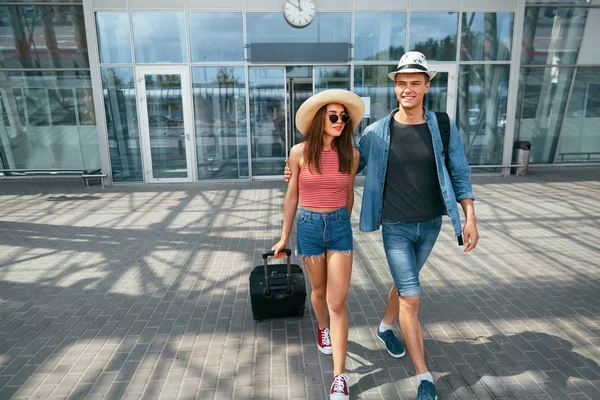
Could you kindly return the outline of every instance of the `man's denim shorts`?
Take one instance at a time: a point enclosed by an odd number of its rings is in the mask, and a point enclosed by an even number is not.
[[[435,244],[442,225],[442,215],[429,221],[414,223],[406,223],[382,220],[382,234],[386,256],[392,277],[397,290],[397,294],[404,297],[419,296],[422,290],[420,285],[419,274]]]
[[[297,239],[296,254],[303,257],[308,256],[319,256],[329,251],[349,252],[353,250],[353,241],[350,217],[346,207],[330,212],[326,212],[322,213],[311,211],[301,208],[298,213],[297,220]]]

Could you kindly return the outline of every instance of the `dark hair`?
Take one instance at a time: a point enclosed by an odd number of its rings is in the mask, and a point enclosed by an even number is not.
[[[324,125],[327,105],[323,105],[318,111],[312,121],[306,135],[307,139],[306,141],[305,160],[311,172],[313,165],[317,173],[321,174],[320,161],[320,157],[323,150]],[[352,170],[353,156],[353,135],[352,120],[344,125],[341,135],[333,139],[332,147],[337,150],[339,161],[339,167],[338,171],[344,173],[351,174]],[[345,105],[343,109],[347,112]]]

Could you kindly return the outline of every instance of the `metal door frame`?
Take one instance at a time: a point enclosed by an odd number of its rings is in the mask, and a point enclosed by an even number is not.
[[[447,112],[451,119],[456,120],[457,102],[457,64],[440,63],[430,62],[428,65],[428,69],[440,73],[448,73],[447,96],[447,108],[446,112]],[[445,111],[443,110],[432,110],[435,111]],[[433,80],[437,79],[434,76]]]
[[[294,145],[295,131],[295,116],[293,112],[295,108],[294,105],[294,100],[293,98],[294,92],[292,88],[294,83],[307,84],[311,84],[311,97],[314,93],[314,74],[312,74],[311,78],[286,78],[286,101],[289,102],[289,106],[287,107],[288,113],[288,121],[286,126],[287,130],[286,135],[286,158],[289,157],[289,149]]]
[[[197,180],[197,170],[195,166],[196,155],[196,151],[194,129],[194,117],[189,68],[186,66],[138,66],[135,70],[137,82],[137,88],[138,124],[140,135],[140,140],[144,169],[144,178],[147,183],[166,183],[193,182]],[[144,76],[153,74],[160,75],[181,75],[181,90],[183,111],[187,172],[187,178],[154,178],[153,176],[148,114],[147,110],[145,80]]]

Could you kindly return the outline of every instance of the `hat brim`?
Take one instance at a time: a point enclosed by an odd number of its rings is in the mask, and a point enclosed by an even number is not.
[[[437,74],[437,72],[435,71],[425,71],[417,69],[408,68],[400,71],[394,71],[388,74],[388,77],[393,81],[395,81],[395,78],[396,74],[401,73],[424,73],[428,75],[430,80],[434,78]]]
[[[336,89],[329,89],[321,92],[312,96],[303,103],[299,108],[296,114],[295,121],[296,127],[300,133],[306,136],[308,130],[316,114],[324,105],[336,103],[344,106],[351,117],[352,128],[355,129],[363,118],[365,107],[363,100],[359,96],[352,92],[346,90]]]

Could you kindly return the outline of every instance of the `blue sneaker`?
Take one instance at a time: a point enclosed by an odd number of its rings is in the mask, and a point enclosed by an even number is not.
[[[401,358],[406,354],[405,350],[400,341],[396,336],[393,330],[390,329],[382,332],[378,327],[377,332],[378,338],[384,343],[388,352],[392,357],[397,358]]]
[[[437,400],[437,398],[435,386],[431,381],[425,380],[420,383],[420,384],[418,388],[418,393],[416,399],[417,400]]]

